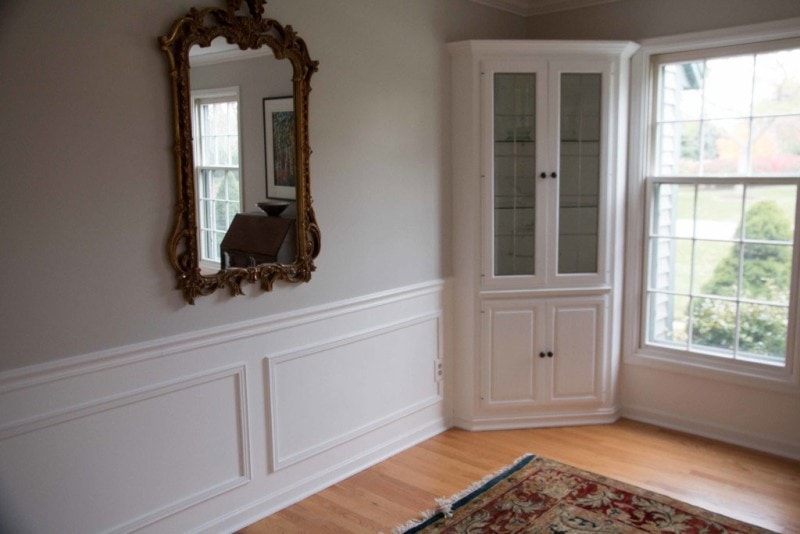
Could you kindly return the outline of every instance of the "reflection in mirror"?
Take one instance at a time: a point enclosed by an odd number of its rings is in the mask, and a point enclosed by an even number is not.
[[[211,273],[230,267],[255,267],[263,263],[293,263],[296,253],[294,201],[281,213],[272,216],[283,220],[273,220],[257,206],[269,197],[295,199],[295,180],[283,192],[267,186],[268,175],[274,175],[275,166],[273,128],[263,110],[266,98],[270,103],[277,100],[288,102],[288,112],[294,122],[292,99],[292,66],[290,62],[276,59],[269,48],[242,50],[218,36],[208,47],[193,46],[189,52],[192,111],[194,175],[198,230],[198,247],[202,272]],[[293,134],[288,152],[293,156],[296,148]]]
[[[225,0],[225,6],[192,10],[174,23],[169,34],[158,40],[168,60],[172,86],[177,184],[177,199],[173,227],[168,246],[169,257],[186,300],[193,305],[195,298],[225,287],[238,296],[243,282],[258,282],[263,290],[271,291],[275,281],[309,282],[320,247],[320,233],[312,206],[310,187],[308,127],[308,102],[311,75],[317,70],[317,62],[310,59],[305,43],[290,27],[264,16],[264,0]]]

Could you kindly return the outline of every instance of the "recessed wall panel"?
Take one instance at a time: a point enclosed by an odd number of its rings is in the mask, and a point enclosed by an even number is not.
[[[439,358],[439,317],[427,317],[296,352],[267,358],[267,369],[270,391],[269,402],[273,450],[272,459],[273,469],[279,469],[335,446],[406,414],[411,413],[440,400],[435,374],[435,365]]]
[[[14,435],[12,428],[0,445],[0,471],[4,487],[2,498],[4,506],[15,511],[14,521],[34,532],[45,532],[56,516],[61,532],[125,531],[139,527],[244,483],[250,475],[247,455],[246,419],[243,409],[243,368],[231,370],[181,380],[65,412],[32,425],[20,425]]]

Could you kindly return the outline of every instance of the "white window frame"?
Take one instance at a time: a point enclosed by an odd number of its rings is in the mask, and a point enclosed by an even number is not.
[[[239,105],[237,106],[238,114],[237,120],[239,133],[238,138],[239,163],[238,167],[239,179],[239,201],[240,209],[245,206],[244,201],[243,172],[241,107],[240,90],[238,86],[231,86],[211,89],[195,90],[191,91],[192,132],[194,143],[193,149],[195,156],[194,166],[195,186],[195,213],[198,223],[198,253],[200,257],[200,266],[205,269],[217,271],[220,267],[220,263],[202,258],[202,247],[199,223],[202,216],[200,212],[202,208],[200,196],[199,171],[200,165],[197,159],[200,153],[198,144],[200,139],[199,128],[200,123],[197,110],[198,101],[222,98],[229,99],[235,99]]]
[[[757,50],[759,43],[779,40],[800,38],[800,18],[769,23],[645,40],[640,49],[632,58],[631,71],[630,132],[627,207],[625,280],[624,295],[623,362],[628,364],[682,373],[774,391],[800,393],[800,298],[797,294],[798,280],[793,280],[793,289],[788,328],[786,364],[779,367],[737,360],[728,360],[700,354],[658,347],[646,343],[646,308],[642,297],[646,293],[647,241],[649,192],[645,189],[651,137],[651,121],[655,109],[652,100],[654,96],[653,56],[704,50],[722,47],[741,47],[745,50]],[[795,229],[794,264],[793,276],[797,278],[800,271],[800,225]],[[800,201],[796,207],[800,213]]]

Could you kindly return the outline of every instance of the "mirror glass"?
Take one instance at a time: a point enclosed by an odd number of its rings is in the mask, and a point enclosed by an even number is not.
[[[196,298],[226,287],[232,295],[241,295],[243,282],[258,283],[263,290],[271,291],[276,280],[291,283],[309,282],[320,247],[320,232],[312,206],[309,164],[311,150],[308,137],[310,79],[319,64],[310,58],[305,41],[290,27],[264,16],[265,0],[224,0],[224,7],[194,8],[174,22],[169,33],[158,40],[167,57],[172,90],[176,196],[173,226],[168,243],[169,258],[186,301],[193,305]]]
[[[189,51],[192,118],[195,203],[198,231],[197,237],[201,271],[208,274],[230,267],[255,267],[264,263],[292,263],[296,256],[296,241],[293,237],[296,217],[296,166],[294,162],[295,145],[293,108],[292,65],[288,60],[277,60],[268,46],[253,50],[242,50],[237,46],[228,44],[224,37],[216,37],[208,47],[193,46]],[[258,204],[269,200],[283,201],[270,203],[269,212],[284,204],[285,208],[278,215],[268,215]]]

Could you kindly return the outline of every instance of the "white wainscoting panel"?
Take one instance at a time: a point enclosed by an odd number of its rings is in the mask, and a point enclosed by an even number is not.
[[[4,485],[3,504],[13,510],[16,523],[33,532],[127,532],[249,482],[250,472],[246,418],[243,403],[244,367],[238,367],[183,379],[56,412],[28,421],[6,426],[0,434],[0,460]]]
[[[440,360],[439,316],[435,315],[410,320],[325,344],[267,358],[272,446],[272,469],[277,470],[312,456],[401,417],[441,401],[435,376],[436,362]]]
[[[794,459],[800,460],[800,397],[796,394],[753,388],[700,376],[637,365],[623,365],[622,396],[622,413],[623,417],[743,446]]]
[[[95,353],[0,374],[0,532],[231,532],[450,427],[440,370],[446,369],[445,282],[439,280],[280,315]]]

